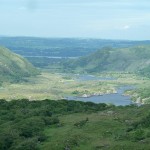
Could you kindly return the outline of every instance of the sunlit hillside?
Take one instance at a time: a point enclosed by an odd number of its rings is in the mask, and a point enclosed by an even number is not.
[[[87,72],[89,73],[107,71],[119,71],[136,72],[145,73],[143,74],[148,75],[150,63],[150,46],[145,46],[140,46],[125,48],[110,48],[108,47],[101,49],[94,53],[87,56],[72,60],[68,62],[64,63],[64,68],[67,70],[74,70],[80,72]]]
[[[6,81],[10,80],[8,81],[18,81],[24,77],[27,77],[32,75],[36,75],[38,72],[36,68],[30,63],[25,59],[18,55],[13,53],[9,50],[7,48],[1,47],[0,48],[0,82]]]

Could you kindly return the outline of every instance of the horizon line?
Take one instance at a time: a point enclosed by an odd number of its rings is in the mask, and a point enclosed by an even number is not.
[[[142,40],[138,39],[112,39],[114,38],[110,39],[112,38],[107,38],[93,37],[73,37],[69,36],[71,37],[67,36],[56,36],[58,37],[52,36],[54,37],[50,36],[49,37],[47,36],[37,36],[23,35],[0,35],[0,38],[4,38],[6,37],[10,38],[8,37],[13,38],[37,38],[52,39],[84,39],[99,40],[103,40],[118,41],[150,41],[150,39],[140,39]]]

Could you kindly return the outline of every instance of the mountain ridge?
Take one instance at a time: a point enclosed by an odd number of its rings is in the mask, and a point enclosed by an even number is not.
[[[25,59],[19,55],[12,52],[8,49],[4,47],[0,47],[0,83],[4,82],[5,81],[18,81],[22,79],[24,77],[26,77],[38,74],[39,71],[30,63]]]
[[[91,73],[107,71],[117,71],[136,72],[144,72],[144,70],[149,70],[150,62],[150,46],[144,45],[140,46],[136,46],[128,48],[117,48],[105,47],[89,55],[75,59],[75,60],[68,61],[63,64],[63,68],[69,70],[69,71],[73,70],[76,72],[84,72]]]

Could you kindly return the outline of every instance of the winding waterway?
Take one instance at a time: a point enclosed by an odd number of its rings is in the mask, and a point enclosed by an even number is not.
[[[132,86],[122,86],[117,89],[117,93],[113,94],[106,94],[98,96],[94,95],[96,96],[85,97],[87,98],[83,97],[78,97],[68,96],[67,99],[70,100],[74,100],[87,102],[102,103],[112,104],[118,106],[124,106],[132,104],[134,104],[134,101],[133,103],[130,96],[125,96],[124,93],[126,90],[131,90],[135,88]],[[106,78],[102,77],[104,78],[87,75],[81,75],[83,76],[78,76],[78,78],[76,79],[84,81],[89,80],[116,80],[113,78]]]

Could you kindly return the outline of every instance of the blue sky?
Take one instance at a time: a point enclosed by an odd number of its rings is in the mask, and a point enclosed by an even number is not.
[[[90,38],[113,39],[119,39],[142,40],[150,40],[150,0],[0,0],[0,35],[21,36],[27,36],[50,37],[73,37]]]

